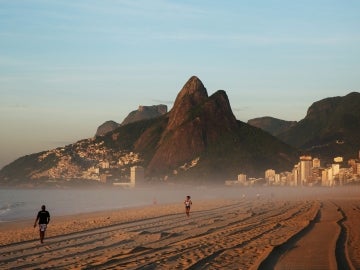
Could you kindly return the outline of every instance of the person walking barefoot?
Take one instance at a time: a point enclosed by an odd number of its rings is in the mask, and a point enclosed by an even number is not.
[[[191,216],[190,215],[190,210],[192,203],[191,198],[190,196],[186,196],[186,198],[184,202],[185,206],[185,209],[187,217]]]
[[[43,243],[45,236],[45,232],[50,221],[50,215],[48,211],[46,211],[46,206],[44,205],[42,205],[41,209],[38,213],[36,219],[34,223],[34,229],[36,226],[38,221],[39,228],[40,240],[41,243]]]

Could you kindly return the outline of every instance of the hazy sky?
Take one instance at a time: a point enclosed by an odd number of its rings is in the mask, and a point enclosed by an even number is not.
[[[293,1],[268,0],[264,1],[162,0],[0,0],[0,168],[20,156],[69,144],[94,135],[98,126],[109,119],[119,122],[140,105],[166,104],[171,109],[176,96],[190,76],[195,75],[201,79],[211,96],[218,89],[225,89],[236,118],[243,121],[260,116],[270,116],[287,120],[300,120],[305,116],[307,108],[315,101],[332,96],[341,96],[360,89],[360,1],[305,0]]]

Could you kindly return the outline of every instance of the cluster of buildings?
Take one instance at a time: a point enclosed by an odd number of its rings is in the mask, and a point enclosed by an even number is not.
[[[144,182],[144,168],[138,165],[142,163],[142,159],[137,153],[125,151],[116,151],[110,147],[105,146],[104,140],[94,144],[94,138],[80,141],[72,146],[55,149],[44,153],[38,157],[39,163],[47,158],[47,162],[54,163],[48,170],[33,172],[31,178],[36,179],[46,178],[50,181],[55,181],[61,179],[66,181],[71,180],[92,180],[110,184],[122,187],[134,187],[136,182]],[[330,165],[322,166],[320,158],[305,155],[300,157],[298,162],[291,171],[281,172],[277,172],[272,169],[267,169],[264,173],[264,177],[260,178],[253,178],[249,177],[245,174],[239,174],[236,180],[229,180],[225,181],[225,185],[237,185],[248,186],[257,185],[280,186],[328,186],[326,187],[339,186],[354,183],[360,183],[360,151],[357,159],[351,159],[346,162],[344,162],[342,157],[336,157]],[[199,157],[177,168],[180,170],[187,170],[197,165]],[[178,174],[178,170],[174,170],[174,174]]]
[[[100,181],[101,182],[106,183],[110,181],[117,181],[119,176],[122,178],[128,178],[129,167],[134,167],[134,164],[140,163],[140,159],[138,154],[132,152],[124,153],[116,159],[116,158],[109,159],[112,161],[102,159],[98,161],[95,165],[90,167],[81,174],[83,179]]]
[[[314,158],[310,156],[300,156],[298,164],[295,164],[291,172],[283,172],[277,173],[274,169],[269,169],[264,172],[264,178],[249,178],[244,174],[239,174],[237,180],[229,180],[225,181],[225,185],[240,185],[247,186],[258,185],[281,186],[324,186],[328,187],[339,186],[352,183],[360,182],[360,150],[358,159],[349,159],[346,166],[344,166],[343,157],[335,157],[333,163],[324,167],[321,166],[321,160],[318,158]]]
[[[144,169],[138,165],[142,161],[138,153],[126,151],[118,151],[106,146],[103,141],[95,143],[93,139],[85,139],[75,144],[50,150],[43,153],[37,158],[39,162],[44,161],[52,165],[46,170],[32,172],[31,179],[35,180],[43,178],[48,179],[47,182],[67,181],[76,180],[91,180],[123,187],[134,187],[136,181],[143,181],[144,175]]]

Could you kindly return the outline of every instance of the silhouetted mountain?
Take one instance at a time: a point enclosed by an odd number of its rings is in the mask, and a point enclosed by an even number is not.
[[[267,133],[237,120],[233,114],[225,91],[219,90],[209,97],[205,88],[201,81],[195,75],[187,82],[179,93],[170,112],[154,123],[139,136],[134,146],[134,152],[144,153],[148,162],[146,171],[148,176],[156,176],[183,177],[201,179],[226,179],[230,177],[234,178],[241,172],[251,174],[255,176],[263,175],[263,171],[267,168],[283,169],[291,167],[297,158],[295,151],[288,146]]]
[[[301,149],[315,156],[318,156],[328,160],[335,156],[344,156],[345,158],[356,157],[360,146],[360,93],[353,92],[343,97],[334,97],[323,99],[312,104],[308,109],[306,117],[300,121],[295,125],[286,131],[278,135],[280,139],[293,146]]]
[[[248,124],[262,129],[266,131],[275,136],[286,131],[297,123],[296,121],[287,121],[267,116],[265,117],[261,117],[248,120]]]
[[[236,179],[239,173],[244,173],[250,176],[263,176],[265,169],[272,168],[278,171],[290,170],[298,158],[297,151],[266,132],[237,120],[233,114],[225,91],[220,90],[209,96],[202,82],[194,76],[187,82],[179,93],[170,112],[158,117],[146,120],[138,121],[121,126],[103,136],[83,140],[68,146],[20,158],[2,169],[0,173],[0,179],[8,181],[26,179],[36,180],[43,179],[94,179],[103,173],[116,179],[122,179],[128,177],[130,166],[140,165],[145,167],[148,179],[158,178],[176,181],[182,181],[186,178],[198,183],[217,182],[223,183],[225,179]]]
[[[134,122],[153,118],[158,117],[167,113],[167,106],[165,105],[159,104],[161,105],[143,106],[139,106],[138,110],[135,110],[129,113],[127,117],[125,118],[121,124],[118,123],[114,121],[107,121],[98,127],[97,131],[95,135],[96,136],[102,136],[109,132],[114,130],[119,127],[119,126],[128,124]]]
[[[145,106],[139,106],[138,110],[133,111],[129,113],[129,115],[125,118],[121,124],[121,125],[125,125],[134,122],[143,120],[157,117],[163,115],[167,113],[167,106],[165,105],[159,104],[161,105]]]

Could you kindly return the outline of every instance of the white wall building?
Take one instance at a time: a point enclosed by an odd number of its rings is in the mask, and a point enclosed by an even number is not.
[[[302,183],[300,183],[299,174],[299,164],[296,164],[293,169],[292,171],[293,181],[292,185],[297,186],[298,186]]]
[[[312,157],[310,156],[301,156],[300,159],[300,166],[299,170],[300,174],[299,173],[301,183],[306,184],[308,183],[311,177],[312,159]]]
[[[136,182],[137,181],[144,181],[144,168],[140,166],[134,166],[130,168],[130,182],[134,187]]]

